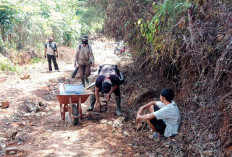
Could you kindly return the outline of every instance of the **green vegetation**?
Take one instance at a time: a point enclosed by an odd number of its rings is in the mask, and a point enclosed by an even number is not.
[[[89,6],[89,2],[86,0],[79,1],[75,0],[62,0],[64,1],[54,0],[47,1],[45,0],[23,0],[25,1],[17,0],[4,0],[0,2],[0,18],[1,38],[0,47],[2,50],[5,46],[1,43],[4,42],[15,44],[17,49],[22,49],[28,45],[40,50],[40,45],[45,43],[48,36],[54,37],[55,41],[60,44],[68,46],[74,46],[82,34],[90,33],[91,31],[100,30],[102,29],[104,14],[104,12],[101,12],[91,6]]]
[[[8,59],[4,57],[1,57],[0,55],[0,71],[16,71],[17,69],[15,65]]]
[[[104,11],[100,10],[96,7],[93,7],[90,0],[49,0],[51,1],[43,0],[0,0],[0,53],[5,55],[12,52],[16,50],[21,53],[27,48],[30,47],[36,50],[37,55],[43,56],[41,55],[44,50],[44,46],[49,36],[53,37],[55,42],[59,45],[69,46],[74,47],[80,42],[80,37],[84,34],[88,34],[94,31],[102,30],[104,15]],[[34,58],[31,62],[34,63],[40,61]],[[9,56],[15,56],[15,53]],[[1,65],[2,65],[6,62],[2,62]],[[5,66],[8,67],[8,64]]]
[[[41,58],[37,57],[33,57],[31,60],[32,65],[34,63],[39,63],[41,60]]]

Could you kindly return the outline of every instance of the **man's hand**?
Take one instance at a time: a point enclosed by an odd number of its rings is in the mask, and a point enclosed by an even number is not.
[[[139,124],[140,120],[139,116],[140,117],[141,116],[137,115],[136,120]]]
[[[45,53],[44,58],[46,58],[46,54]]]
[[[56,56],[58,59],[58,54]]]
[[[96,109],[99,113],[100,112],[101,104],[100,102],[96,102]]]
[[[111,98],[111,93],[108,93],[106,97],[106,99],[108,102]]]

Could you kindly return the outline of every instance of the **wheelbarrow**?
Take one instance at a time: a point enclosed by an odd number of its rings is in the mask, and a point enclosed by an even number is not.
[[[61,118],[63,120],[65,120],[65,113],[68,112],[69,112],[70,117],[73,124],[73,125],[77,125],[80,118],[81,120],[82,118],[82,109],[81,104],[85,102],[88,98],[90,94],[67,94],[67,93],[64,95],[59,93],[61,93],[58,89],[57,91],[53,91],[53,92],[57,99],[60,104],[60,108]]]

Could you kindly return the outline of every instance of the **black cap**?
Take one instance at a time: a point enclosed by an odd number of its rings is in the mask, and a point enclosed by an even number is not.
[[[83,35],[82,40],[88,40],[88,36],[87,35]]]
[[[106,94],[110,92],[111,88],[111,83],[104,81],[102,83],[102,93],[106,93]]]

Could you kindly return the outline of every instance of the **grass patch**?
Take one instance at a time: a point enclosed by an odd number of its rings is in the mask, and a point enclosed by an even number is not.
[[[41,62],[41,58],[37,57],[33,57],[31,60],[31,64],[37,63]]]
[[[6,58],[0,57],[0,70],[3,71],[17,71],[17,67],[8,59]]]

